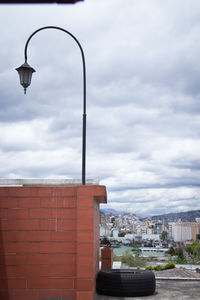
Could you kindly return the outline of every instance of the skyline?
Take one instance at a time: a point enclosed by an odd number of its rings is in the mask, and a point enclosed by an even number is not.
[[[129,211],[142,216],[200,209],[200,114],[200,64],[199,60],[200,36],[200,4],[198,0],[175,1],[169,0],[164,3],[157,0],[108,0],[86,0],[73,5],[59,5],[55,4],[43,5],[0,5],[1,35],[0,99],[1,103],[0,118],[0,178],[51,178],[81,179],[82,123],[82,69],[80,51],[72,39],[62,32],[47,30],[39,33],[31,40],[28,50],[28,62],[36,71],[33,75],[31,85],[24,96],[15,68],[23,64],[25,42],[32,32],[43,26],[59,26],[69,31],[78,39],[84,50],[86,62],[87,90],[87,116],[86,179],[98,179],[102,185],[106,185],[108,194],[108,204],[100,207]]]

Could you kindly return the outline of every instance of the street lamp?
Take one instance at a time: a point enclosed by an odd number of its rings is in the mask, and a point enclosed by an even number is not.
[[[81,45],[75,36],[68,31],[62,28],[55,26],[48,26],[40,28],[32,33],[26,42],[24,51],[25,61],[21,66],[16,69],[18,72],[20,79],[20,84],[24,87],[24,92],[26,95],[26,91],[27,87],[31,84],[32,73],[36,71],[27,63],[27,48],[30,41],[33,36],[38,32],[42,30],[49,29],[56,29],[64,32],[71,36],[76,42],[78,45],[81,52],[83,71],[83,119],[82,140],[82,185],[85,185],[86,177],[85,179],[86,167],[86,70],[84,53]]]

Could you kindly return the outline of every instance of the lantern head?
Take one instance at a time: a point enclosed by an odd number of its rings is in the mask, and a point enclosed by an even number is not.
[[[26,94],[26,90],[27,88],[31,83],[32,73],[36,71],[25,61],[26,62],[19,67],[17,68],[16,69],[19,75],[20,80],[20,84],[23,86],[24,90],[24,94]]]

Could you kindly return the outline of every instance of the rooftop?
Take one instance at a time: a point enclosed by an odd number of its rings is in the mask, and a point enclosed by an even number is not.
[[[44,179],[40,178],[38,179],[0,179],[0,186],[56,186],[71,186],[82,185],[81,180],[77,179]],[[86,185],[99,185],[99,181],[95,179],[90,179],[86,180]]]
[[[151,296],[139,297],[115,297],[100,295],[95,295],[95,300],[153,300],[170,300],[174,299],[179,300],[200,300],[200,274],[191,271],[180,269],[172,269],[164,271],[155,272],[156,280],[156,290],[155,294]]]

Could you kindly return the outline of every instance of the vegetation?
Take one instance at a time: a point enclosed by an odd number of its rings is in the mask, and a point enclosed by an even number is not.
[[[191,259],[192,257],[193,262],[197,262],[196,263],[200,261],[200,243],[197,241],[193,242],[193,243],[186,246],[186,251],[189,256],[190,254]]]
[[[170,247],[168,251],[166,252],[172,256],[176,256],[177,258],[176,257],[176,262],[179,264],[183,264],[187,263],[187,258],[184,252],[184,249],[181,247],[178,248]]]
[[[104,245],[105,245],[109,247],[111,246],[111,244],[109,240],[108,241],[107,237],[103,237],[102,241],[101,239],[101,244]]]
[[[119,231],[118,237],[124,237],[126,234],[126,232],[122,232],[124,231],[120,232]]]
[[[168,237],[168,235],[167,231],[162,231],[162,234],[161,232],[160,237],[161,241],[166,241]]]
[[[154,267],[150,266],[147,267],[146,270],[150,270],[161,271],[169,269],[171,269],[175,268],[175,264],[172,262],[167,263],[166,265],[162,266],[163,265],[158,265]]]
[[[171,256],[175,256],[176,254],[175,248],[171,246],[167,252],[167,254],[170,254]]]
[[[139,251],[134,253],[134,255],[129,251],[131,250],[126,250],[124,254],[122,255],[121,262],[128,265],[130,267],[134,267],[138,268],[141,267],[145,267],[146,265],[147,260],[145,258],[141,257],[140,258],[140,253]]]
[[[184,254],[183,248],[177,248],[176,250],[177,256],[177,260],[175,261],[179,264],[183,264],[187,263],[187,260]]]

